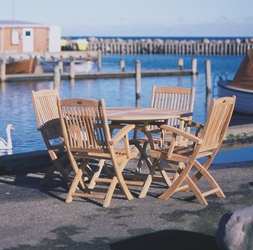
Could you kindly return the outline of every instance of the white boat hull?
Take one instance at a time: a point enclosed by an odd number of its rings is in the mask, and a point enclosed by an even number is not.
[[[90,72],[94,64],[94,62],[90,61],[76,61],[74,67],[76,73],[79,73]],[[70,70],[70,65],[66,65],[66,67],[64,64],[64,70],[65,72],[69,72]]]
[[[76,73],[81,73],[90,72],[94,65],[94,62],[92,61],[81,61],[76,60],[74,65],[74,69]],[[50,73],[54,72],[54,68],[58,63],[58,61],[45,61],[41,63],[42,67],[44,73]],[[70,72],[70,61],[63,61],[63,72]]]
[[[235,87],[229,86],[229,81],[220,80],[217,84],[218,86],[218,96],[220,97],[236,95],[236,101],[234,110],[237,112],[244,113],[244,114],[253,115],[253,91],[251,90],[244,89]]]

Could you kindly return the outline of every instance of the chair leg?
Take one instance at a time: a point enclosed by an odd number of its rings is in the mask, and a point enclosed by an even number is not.
[[[72,194],[75,193],[76,190],[82,176],[82,171],[83,170],[79,169],[75,176],[74,181],[72,183],[67,196],[66,201],[68,203],[72,201],[73,199],[73,198]]]
[[[162,194],[159,197],[160,199],[167,200],[173,193],[177,191],[177,190],[180,186],[185,180],[188,175],[189,172],[193,165],[192,163],[188,163],[183,169],[179,169],[177,170],[181,172],[180,173],[178,177],[172,181],[172,183],[168,189]]]
[[[217,196],[221,198],[225,198],[225,195],[222,190],[218,184],[207,170],[206,168],[201,165],[197,160],[195,163],[196,168],[200,171],[198,173],[200,173],[201,171],[201,173],[203,176],[208,182],[212,188],[214,194],[215,192]]]
[[[208,171],[208,167],[209,167],[213,159],[211,158],[209,158],[203,165],[201,164],[196,160],[194,164],[198,171],[191,179],[194,184],[196,185],[196,183],[201,179],[202,175],[210,185],[212,188],[213,189],[209,191],[204,194],[204,196],[207,196],[211,194],[216,193],[217,196],[221,198],[225,198],[225,195],[222,190],[218,184],[210,174]],[[185,189],[185,191],[189,191],[190,189],[190,187],[189,187]]]
[[[67,154],[64,154],[59,160],[57,157],[56,153],[51,150],[49,150],[49,152],[50,156],[54,163],[54,165],[56,168],[56,169],[61,175],[64,181],[68,184],[71,182],[71,179],[70,179],[62,165],[63,162],[68,159],[68,158]]]
[[[94,188],[95,184],[96,184],[96,180],[100,175],[102,170],[105,163],[105,160],[100,160],[97,167],[96,171],[94,172],[92,177],[88,186],[90,189]]]
[[[143,162],[145,161],[150,171],[152,168],[152,166],[153,164],[149,156],[147,155],[146,150],[148,143],[144,143],[143,147],[138,143],[134,143],[135,147],[139,150],[140,154],[140,158],[137,166],[136,171],[138,174],[141,170],[142,165],[143,167]]]
[[[118,183],[121,187],[124,194],[128,200],[134,199],[133,198],[133,197],[127,186],[127,185],[122,174],[124,168],[128,162],[130,160],[127,160],[123,162],[119,165],[118,164],[114,162],[115,168],[115,173],[118,180]]]
[[[49,154],[53,162],[54,163],[46,173],[42,180],[41,179],[40,185],[45,185],[49,180],[52,176],[55,171],[58,171],[63,179],[67,184],[71,183],[71,179],[69,177],[67,172],[62,166],[63,163],[68,159],[68,155],[66,154],[64,154],[59,160],[56,154],[52,151],[50,149]]]
[[[166,171],[163,167],[160,161],[161,160],[155,159],[153,163],[152,169],[148,175],[148,176],[144,184],[140,194],[139,197],[140,198],[141,198],[145,197],[152,183],[152,181],[156,171],[159,171],[161,177],[162,177],[161,179],[169,188],[172,184],[171,178],[167,175]]]
[[[72,183],[67,196],[66,201],[68,203],[72,201],[73,199],[73,195],[75,194],[75,190],[76,191],[79,184],[79,183],[83,183],[82,180],[83,171],[80,167],[76,173],[75,177]],[[90,192],[88,188],[84,182],[84,186],[83,191],[87,193],[91,193]]]
[[[124,180],[122,173],[123,170],[125,165],[127,164],[127,161],[122,163],[121,164],[115,171],[116,171],[116,176],[112,177],[112,179],[107,193],[104,202],[103,207],[107,207],[109,206],[115,189],[117,184],[119,184],[121,187],[123,192],[128,200],[134,199],[128,188]]]
[[[114,174],[109,168],[105,160],[104,161],[104,169],[108,177],[112,178],[114,175]]]
[[[171,186],[161,195],[158,197],[161,199],[166,200],[171,197],[172,194],[179,191],[191,190],[192,191],[199,202],[199,203],[203,205],[207,205],[208,204],[205,198],[205,194],[204,196],[196,185],[188,175],[193,165],[193,164],[188,163],[186,167],[185,168],[183,163],[179,162],[177,168],[176,165],[171,163],[170,165],[173,166],[173,169],[176,170],[176,177],[172,182]],[[180,185],[184,182],[187,184],[183,186]]]
[[[142,188],[140,195],[139,193],[139,198],[144,198],[146,195],[151,185],[156,168],[159,163],[158,159],[155,159],[153,163],[153,164],[152,168],[151,168],[149,173]]]
[[[110,204],[114,191],[118,182],[117,178],[115,175],[112,179],[112,180],[109,187],[106,195],[105,198],[103,205],[103,207],[108,207]]]
[[[141,154],[137,165],[136,172],[139,173],[141,172],[141,169],[145,160],[146,156],[147,156],[146,153],[148,143],[146,142],[144,142],[142,149],[140,145],[140,144],[135,143],[135,145],[140,152]]]
[[[54,164],[53,164],[46,173],[42,179],[40,183],[40,185],[45,185],[49,180],[52,176],[53,174],[56,170],[56,168]]]
[[[209,157],[202,166],[202,164],[200,164],[196,159],[194,166],[195,164],[195,167],[199,170],[192,179],[194,183],[197,183],[203,175],[202,172],[203,169],[207,170],[213,160],[214,157]]]
[[[204,196],[199,189],[195,184],[196,183],[192,182],[191,178],[188,177],[190,176],[186,176],[185,181],[187,183],[191,190],[192,191],[199,202],[199,203],[203,205],[207,205],[208,204]]]

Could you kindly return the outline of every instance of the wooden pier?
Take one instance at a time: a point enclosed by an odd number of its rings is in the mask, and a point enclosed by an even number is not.
[[[5,51],[4,53],[0,54],[0,62],[3,63],[1,62],[7,63],[8,61],[26,59],[32,58],[36,57],[39,60],[50,60],[54,58],[56,58],[60,60],[63,59],[97,59],[100,52],[98,51],[70,51],[50,52],[45,51],[37,52],[11,52]]]
[[[75,73],[74,77],[72,76],[70,72],[66,73],[60,73],[59,77],[62,80],[77,79],[75,80],[88,79],[99,79],[122,78],[135,78],[136,76],[136,71],[116,72],[105,72],[100,71],[100,72],[77,73]],[[18,74],[6,75],[5,80],[5,82],[30,81],[51,81],[55,79],[55,74],[53,73],[44,73],[40,74]],[[164,76],[182,76],[193,75],[197,73],[192,70],[150,70],[146,71],[141,71],[141,77]]]
[[[197,69],[197,59],[192,59],[192,69],[183,69],[183,60],[179,58],[177,68],[173,69],[161,70],[145,70],[141,71],[140,62],[138,59],[136,62],[136,67],[135,71],[125,71],[124,66],[125,65],[124,60],[120,60],[120,70],[115,72],[105,72],[101,71],[101,66],[98,65],[98,72],[85,72],[83,73],[75,72],[74,68],[74,64],[71,63],[69,72],[62,72],[59,65],[56,65],[53,73],[43,73],[41,65],[36,65],[35,73],[27,74],[5,74],[5,65],[3,64],[0,65],[0,82],[5,82],[28,81],[51,81],[53,80],[59,82],[60,80],[79,79],[98,79],[121,78],[134,78],[139,75],[142,77],[163,76],[181,76],[194,75],[198,74]],[[101,61],[100,56],[99,57],[97,62]],[[102,54],[100,53],[97,54],[100,55]]]
[[[102,54],[154,54],[177,55],[245,55],[248,49],[253,48],[253,43],[252,39],[250,39],[243,41],[239,39],[229,40],[211,40],[205,39],[201,41],[195,40],[184,40],[180,41],[176,40],[149,39],[143,40],[134,40],[112,39],[98,40],[100,39],[89,39],[88,50],[91,51],[96,51],[101,50]]]

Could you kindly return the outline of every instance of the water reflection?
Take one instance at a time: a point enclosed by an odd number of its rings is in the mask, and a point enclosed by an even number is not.
[[[13,147],[12,154],[46,149],[40,134],[37,130],[37,122],[34,113],[30,94],[31,90],[52,89],[55,87],[59,92],[60,98],[88,98],[99,99],[104,98],[107,106],[134,107],[136,103],[135,88],[135,78],[128,78],[126,79],[112,79],[76,80],[72,79],[69,81],[63,80],[55,86],[53,81],[27,82],[15,82],[1,83],[0,102],[0,113],[1,119],[0,130],[0,134],[5,134],[6,125],[10,123],[16,128],[15,133],[12,134]],[[156,85],[157,87],[169,85],[173,86],[196,87],[196,92],[193,119],[204,123],[207,111],[205,101],[205,74],[204,63],[206,59],[204,56],[198,56],[198,75],[179,77],[175,76],[167,77],[146,77],[141,79],[141,87],[140,106],[149,108],[150,104],[152,86]],[[161,55],[143,56],[125,56],[120,55],[116,56],[105,56],[103,59],[103,71],[115,71],[120,69],[118,63],[120,58],[125,59],[125,71],[135,70],[135,59],[141,60],[141,70],[156,69],[173,69],[177,64],[177,56],[165,56]],[[224,63],[225,57],[214,56],[212,63],[213,74],[217,73],[216,69],[220,72],[227,72],[226,63]],[[232,71],[236,70],[241,61],[239,57],[229,57],[230,64],[228,64]],[[192,56],[184,56],[184,69],[191,68]],[[213,96],[215,97],[217,92],[214,88]],[[6,155],[11,152],[5,152]]]
[[[6,89],[6,84],[7,83],[3,82],[1,84],[1,92],[4,93],[5,93]]]
[[[10,150],[0,150],[0,156],[8,155],[12,155],[12,149],[8,149]]]
[[[0,99],[0,113],[1,117],[0,132],[1,134],[5,133],[6,125],[10,123],[16,128],[15,133],[12,134],[13,144],[13,154],[38,150],[46,150],[40,134],[37,130],[37,124],[31,100],[30,94],[32,90],[50,89],[54,88],[54,82],[23,82],[21,83],[6,83],[4,87],[1,88]],[[107,106],[134,107],[136,105],[135,100],[135,79],[124,79],[124,81],[117,79],[104,80],[103,78],[98,80],[81,80],[61,81],[59,85],[55,87],[59,91],[59,95],[61,99],[70,98],[86,98],[99,99],[104,98]],[[150,78],[142,79],[141,100],[141,106],[145,107],[149,107],[150,104],[152,85],[161,86],[165,85],[168,78],[164,78],[162,82],[159,78],[148,79]],[[169,79],[171,84],[178,86],[177,77],[173,77]],[[181,79],[180,86],[185,84],[185,79]]]

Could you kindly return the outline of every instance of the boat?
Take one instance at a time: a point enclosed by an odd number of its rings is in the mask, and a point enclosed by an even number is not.
[[[87,50],[88,46],[88,40],[83,38],[74,39],[70,40],[66,38],[62,38],[61,41],[61,50],[63,51],[70,50],[83,51]]]
[[[83,60],[75,60],[74,68],[76,73],[81,73],[90,72],[94,65],[94,62],[90,60],[85,61]],[[63,71],[66,72],[70,72],[70,61],[66,61],[68,62],[63,62]]]
[[[36,64],[36,57],[33,58],[16,61],[10,62],[6,64],[6,74],[27,74],[34,73]]]
[[[88,44],[88,43],[87,39],[86,39],[78,38],[80,39],[75,39],[71,40],[71,43],[74,45],[76,45],[76,49],[80,51],[82,51],[87,50]]]
[[[236,101],[234,110],[237,112],[249,115],[253,115],[253,49],[249,49],[246,54],[233,79],[231,80],[227,79],[227,75],[224,80],[224,76],[220,75],[217,83],[218,89],[218,96],[220,97],[236,95]]]
[[[90,60],[75,60],[74,68],[76,73],[81,73],[90,72],[94,65],[94,62]],[[50,73],[54,72],[54,67],[59,64],[58,60],[52,60],[48,61],[42,61],[41,64],[42,68],[44,73]],[[63,72],[70,72],[70,65],[71,61],[69,60],[63,60]]]

